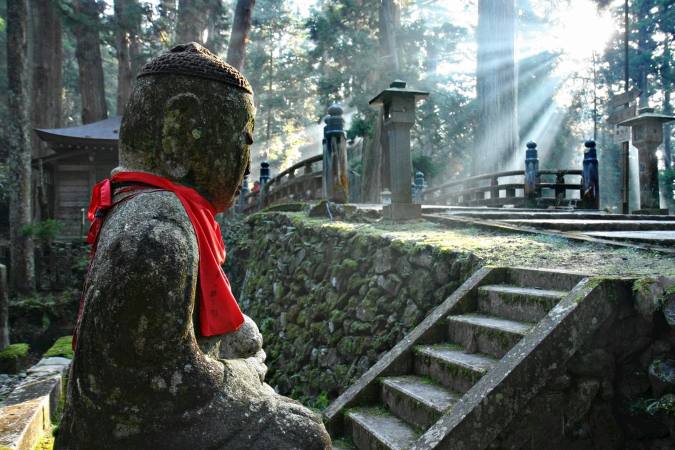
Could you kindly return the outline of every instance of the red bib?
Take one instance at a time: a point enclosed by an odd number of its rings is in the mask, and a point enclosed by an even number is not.
[[[225,261],[226,254],[219,225],[214,218],[216,211],[212,204],[194,189],[174,183],[163,177],[141,172],[121,172],[96,184],[93,190],[88,212],[88,218],[92,223],[86,241],[92,245],[92,252],[95,252],[99,232],[109,209],[113,207],[111,183],[141,183],[140,188],[149,187],[172,192],[178,197],[190,219],[197,238],[199,253],[199,313],[200,331],[202,336],[211,336],[224,334],[237,330],[245,321],[231,290],[230,284],[221,266]],[[82,313],[82,303],[77,322]]]

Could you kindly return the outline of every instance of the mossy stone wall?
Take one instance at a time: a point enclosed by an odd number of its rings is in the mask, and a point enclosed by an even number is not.
[[[232,251],[230,265],[245,265],[247,270],[243,281],[239,302],[244,312],[255,319],[263,334],[269,372],[266,380],[281,393],[320,407],[343,391],[426,316],[429,311],[440,303],[480,266],[480,260],[471,253],[450,251],[398,241],[375,235],[309,221],[300,214],[269,213],[250,216],[241,242],[229,245]],[[240,284],[235,276],[233,285]]]

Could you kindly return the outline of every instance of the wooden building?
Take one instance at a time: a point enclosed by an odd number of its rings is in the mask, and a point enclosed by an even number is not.
[[[89,224],[85,216],[93,186],[99,181],[110,176],[111,170],[118,165],[118,136],[120,125],[120,116],[88,124],[69,128],[39,129],[35,130],[40,139],[46,143],[51,151],[45,156],[33,159],[35,215],[41,219],[54,218],[64,223],[60,234],[64,237],[74,237],[81,236],[88,230]]]

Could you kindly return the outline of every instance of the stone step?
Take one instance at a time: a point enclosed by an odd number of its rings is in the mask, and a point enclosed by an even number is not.
[[[388,377],[382,379],[382,401],[394,414],[409,423],[420,428],[427,428],[437,421],[440,416],[458,400],[461,395],[450,391],[435,383],[428,378],[411,375]]]
[[[487,355],[466,353],[460,346],[449,344],[436,344],[414,346],[414,368],[416,374],[430,377],[436,382],[453,391],[463,393],[467,391],[496,364],[497,360]]]
[[[505,209],[501,208],[489,210],[474,209],[464,210],[444,210],[437,208],[441,212],[451,215],[457,215],[465,217],[488,220],[517,220],[521,219],[542,220],[598,220],[609,221],[618,220],[622,221],[631,220],[641,220],[675,222],[674,216],[658,215],[635,215],[609,214],[605,212],[565,211],[551,212],[543,210],[531,210],[517,211],[513,209]],[[423,213],[434,213],[430,208],[423,208]]]
[[[509,268],[505,282],[507,284],[521,287],[534,288],[549,290],[570,291],[584,278],[584,274],[562,271],[539,270],[528,268]]]
[[[550,290],[504,285],[485,285],[478,288],[478,311],[491,315],[508,319],[526,322],[538,322],[566,295],[568,291]]]
[[[509,219],[499,221],[514,225],[573,232],[596,231],[654,231],[658,230],[665,231],[673,231],[675,228],[675,222],[671,221],[657,220],[584,220],[562,219]]]
[[[483,353],[499,359],[505,355],[531,329],[532,324],[475,313],[448,316],[448,331],[450,340],[463,346],[468,353]]]
[[[355,408],[347,412],[346,416],[352,439],[356,447],[360,450],[403,450],[409,448],[418,437],[420,433],[408,424],[381,408]]]
[[[586,235],[605,239],[651,244],[670,246],[675,246],[675,228],[671,231],[603,231],[585,232]]]

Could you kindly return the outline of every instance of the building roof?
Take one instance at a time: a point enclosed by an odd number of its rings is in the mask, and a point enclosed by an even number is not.
[[[116,147],[118,142],[121,116],[115,116],[103,120],[79,126],[64,128],[40,129],[35,129],[38,136],[55,150],[70,148],[79,148]]]

